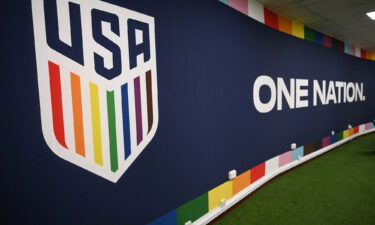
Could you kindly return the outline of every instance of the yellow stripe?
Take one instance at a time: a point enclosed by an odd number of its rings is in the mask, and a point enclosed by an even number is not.
[[[209,207],[209,211],[213,210],[215,208],[221,204],[221,200],[223,199],[228,200],[233,197],[233,185],[232,180],[230,180],[209,191],[208,194],[208,199],[209,197],[208,203]]]
[[[304,25],[300,23],[293,21],[292,22],[292,35],[300,38],[304,39]]]
[[[103,164],[102,149],[101,130],[99,102],[98,86],[90,82],[90,95],[91,105],[92,125],[93,140],[94,150],[94,161],[98,164],[102,166]]]
[[[344,130],[343,133],[343,139],[350,137],[349,136],[349,130]]]

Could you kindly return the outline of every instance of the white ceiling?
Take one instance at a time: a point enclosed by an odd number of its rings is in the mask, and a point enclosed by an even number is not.
[[[371,20],[366,14],[368,12],[375,11],[375,0],[257,0],[260,2],[267,8],[281,15],[304,24],[309,27],[337,38],[341,40],[355,45],[368,50],[375,50],[375,20]]]

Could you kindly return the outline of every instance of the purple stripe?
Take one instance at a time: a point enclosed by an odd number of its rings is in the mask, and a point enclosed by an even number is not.
[[[142,120],[141,98],[140,81],[140,77],[136,77],[134,80],[134,84],[135,100],[135,105],[136,119],[137,137],[137,144],[139,144],[143,139]]]

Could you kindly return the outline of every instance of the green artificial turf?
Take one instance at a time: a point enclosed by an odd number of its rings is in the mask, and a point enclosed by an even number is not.
[[[214,224],[219,225],[300,225],[304,224],[315,225],[375,225],[375,133],[356,139],[326,153],[320,157],[278,177],[273,181],[267,184]]]

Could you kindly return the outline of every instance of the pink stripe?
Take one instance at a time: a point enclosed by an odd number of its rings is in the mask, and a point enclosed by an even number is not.
[[[141,98],[140,81],[140,77],[136,77],[134,80],[134,84],[135,100],[135,105],[136,119],[137,137],[137,144],[139,144],[143,139],[142,119],[142,115]]]
[[[248,15],[248,0],[229,0],[229,5],[235,9],[241,12],[246,15]]]
[[[324,35],[323,38],[323,45],[327,47],[332,47],[332,40],[330,36]]]
[[[350,50],[350,54],[354,56],[355,54],[355,46],[353,45],[351,45]]]
[[[330,137],[329,136],[322,139],[322,147],[326,147],[326,146],[330,145]]]
[[[279,156],[279,167],[281,167],[291,162],[292,162],[292,151],[289,151],[280,155]]]
[[[368,124],[365,124],[365,129],[367,130],[371,128],[371,127],[370,123],[366,123]]]

